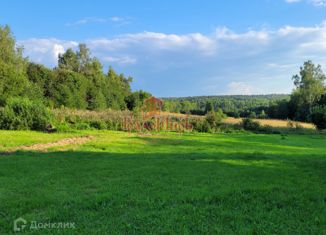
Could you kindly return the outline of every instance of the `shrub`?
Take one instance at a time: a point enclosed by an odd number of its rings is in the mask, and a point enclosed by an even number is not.
[[[56,128],[58,132],[71,132],[73,128],[67,123],[60,123],[56,125]]]
[[[246,118],[242,120],[242,126],[245,130],[254,131],[258,131],[260,130],[260,126],[259,122],[252,120],[254,119],[248,118]]]
[[[10,130],[33,130],[44,131],[51,122],[51,116],[48,110],[42,103],[38,102],[33,102],[27,99],[21,98],[13,98],[8,100],[4,108],[1,112],[0,117],[0,128]]]
[[[209,132],[211,131],[211,127],[207,120],[203,119],[193,119],[195,120],[191,120],[191,122],[190,122],[192,126],[194,131],[201,132]]]
[[[100,130],[104,130],[107,129],[107,124],[103,121],[97,120],[95,121],[91,121],[90,123],[90,127]]]
[[[209,111],[206,115],[205,120],[207,121],[211,128],[215,128],[222,123],[222,120],[226,118],[226,116],[221,109],[220,110],[219,108],[217,112],[211,111]]]
[[[143,128],[148,131],[152,131],[155,130],[155,120],[153,119],[148,119],[150,120],[146,120],[143,124]]]
[[[81,123],[76,123],[75,126],[77,130],[87,130],[91,128],[89,124],[84,122],[79,122]]]
[[[252,111],[251,113],[250,111],[249,118],[252,119],[257,117],[256,113]]]
[[[82,129],[91,129],[89,128],[97,129],[120,130],[122,130],[124,118],[132,114],[128,111],[115,111],[111,110],[93,111],[85,110],[69,109],[63,107],[59,109],[53,109],[52,111],[54,118],[56,122],[56,126],[66,123],[69,124],[71,130]]]
[[[326,107],[325,105],[323,106],[318,106],[314,107],[312,111],[311,118],[312,121],[316,126],[319,130],[326,129]]]
[[[269,125],[264,125],[266,126],[261,126],[257,129],[259,129],[259,132],[267,134],[281,134],[281,132],[277,127],[273,127]]]

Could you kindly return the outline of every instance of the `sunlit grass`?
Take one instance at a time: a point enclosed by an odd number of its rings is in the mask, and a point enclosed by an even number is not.
[[[267,126],[284,128],[288,128],[289,126],[289,121],[285,120],[269,119],[253,119],[258,122],[263,126]],[[291,121],[294,125],[296,124],[301,127],[307,129],[316,129],[314,125],[310,123],[301,122],[295,121]],[[229,117],[223,121],[226,123],[231,124],[240,124],[242,120],[242,118],[237,118]]]

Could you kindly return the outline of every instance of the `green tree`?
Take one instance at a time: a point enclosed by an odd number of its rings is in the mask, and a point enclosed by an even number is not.
[[[318,102],[318,105],[325,105],[326,107],[326,88],[324,93],[325,94],[323,94]]]
[[[257,116],[255,112],[253,111],[251,112],[250,113],[248,117],[252,119],[256,118]]]
[[[195,104],[187,100],[182,100],[180,104],[181,104],[181,112],[183,113],[190,114],[191,110],[195,109]]]
[[[29,63],[27,67],[27,76],[31,84],[34,97],[37,95],[38,96],[37,100],[43,100],[47,105],[52,106],[53,106],[53,101],[54,97],[53,90],[54,74],[53,70],[49,69],[42,65],[34,63]]]
[[[58,66],[60,69],[71,70],[69,71],[79,72],[79,67],[78,57],[76,53],[70,48],[64,53],[63,54],[59,54],[58,61]]]
[[[268,117],[276,119],[286,119],[290,117],[290,112],[289,108],[291,107],[288,100],[284,99],[283,100],[279,100],[271,103],[268,108]]]
[[[291,96],[291,103],[295,108],[295,117],[296,119],[308,121],[312,112],[313,107],[323,95],[325,91],[325,87],[324,82],[326,78],[322,70],[320,65],[313,65],[312,61],[308,61],[300,68],[300,72],[298,75],[294,75],[293,79],[295,87],[296,87]]]
[[[312,110],[311,119],[314,124],[315,124],[318,129],[326,129],[326,105],[322,105],[324,106],[315,106]]]
[[[16,42],[10,30],[9,26],[0,27],[0,106],[3,106],[8,98],[18,96],[27,96],[30,85],[27,78],[26,73],[26,59],[23,58],[22,53],[22,48],[16,46]]]
[[[53,94],[54,98],[54,103],[56,107],[60,107],[62,105],[67,107],[74,108],[84,109],[88,106],[86,98],[86,94],[88,85],[86,78],[81,74],[72,71],[66,70],[58,69],[54,71],[55,73],[52,89]]]
[[[78,72],[83,72],[81,73],[87,74],[88,72],[88,70],[94,59],[95,58],[91,58],[90,50],[87,48],[86,44],[79,44],[79,49],[76,53],[78,64]],[[101,68],[102,71],[102,66],[100,66]],[[93,70],[92,68],[91,70]]]
[[[208,112],[214,111],[214,106],[212,101],[207,101],[205,107],[205,113],[210,113]]]
[[[143,106],[144,101],[152,96],[150,93],[141,90],[139,91],[134,92],[125,98],[125,101],[128,109],[130,110],[134,110]]]
[[[211,128],[214,128],[221,124],[224,118],[225,119],[227,116],[223,113],[222,109],[218,109],[216,112],[212,111],[208,112],[206,115],[205,119],[209,124]]]
[[[48,106],[55,107],[66,106],[66,107],[82,109],[101,109],[110,108],[119,110],[127,108],[127,103],[132,108],[140,105],[149,94],[142,91],[132,94],[130,84],[132,81],[132,77],[125,77],[124,74],[118,74],[110,67],[108,73],[104,74],[102,65],[98,59],[91,56],[90,51],[85,44],[80,44],[75,52],[71,47],[58,57],[58,66],[54,69],[49,69],[40,64],[30,63],[22,55],[22,48],[17,47],[15,40],[8,26],[0,27],[0,106],[4,106],[9,98],[16,97],[26,97],[34,101],[41,101]]]
[[[107,76],[108,81],[107,84],[107,88],[109,92],[107,99],[108,107],[112,108],[113,109],[123,109],[127,108],[125,100],[125,98],[129,96],[131,93],[130,83],[132,82],[132,78],[130,77],[126,78],[123,74],[118,74],[114,71],[112,67],[110,67]]]
[[[264,119],[268,116],[267,115],[263,109],[260,114],[258,116],[259,118]]]

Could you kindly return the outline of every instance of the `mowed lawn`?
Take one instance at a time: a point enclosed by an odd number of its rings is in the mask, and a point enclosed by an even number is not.
[[[5,151],[12,147],[17,146],[51,142],[70,137],[90,135],[95,137],[82,145],[73,145],[54,147],[46,151],[32,152],[21,151],[0,156],[0,234],[13,234],[13,220],[21,216],[28,221],[47,222],[75,222],[76,229],[53,229],[30,230],[26,227],[22,234],[261,234],[326,234],[326,136],[292,135],[222,134],[187,134],[167,133],[144,135],[105,131],[78,132],[70,134],[48,134],[33,132],[14,132],[0,131],[0,150]]]

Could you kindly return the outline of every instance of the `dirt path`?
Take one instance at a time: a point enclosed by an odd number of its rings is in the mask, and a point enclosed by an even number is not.
[[[10,154],[20,150],[25,151],[43,151],[53,147],[63,146],[72,145],[78,145],[83,144],[93,139],[95,137],[89,136],[85,136],[83,137],[76,137],[63,139],[55,142],[46,143],[30,145],[31,146],[21,146],[15,147],[7,150],[2,154]]]

